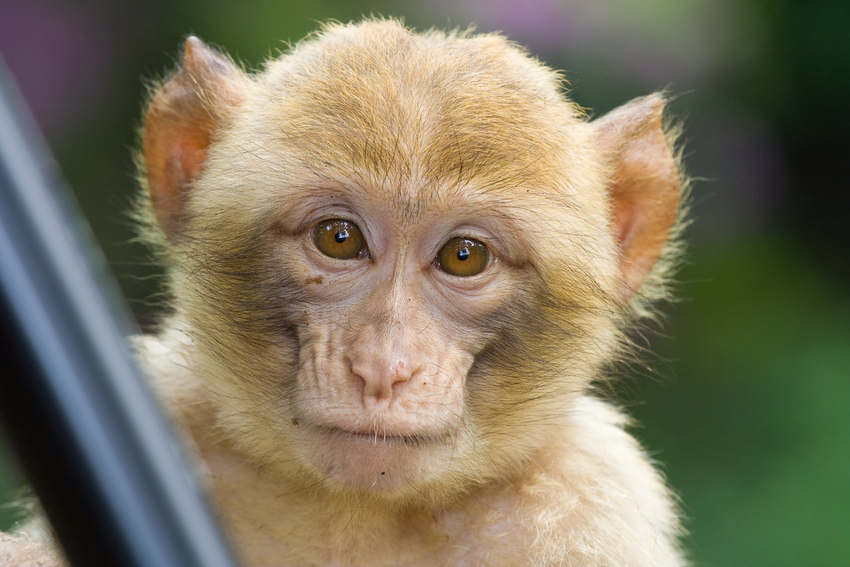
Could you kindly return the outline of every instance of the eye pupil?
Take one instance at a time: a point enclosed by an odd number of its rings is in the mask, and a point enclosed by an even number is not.
[[[363,257],[366,253],[367,247],[362,233],[357,225],[344,219],[333,219],[320,222],[313,230],[313,240],[316,247],[321,253],[328,257],[345,260]]]
[[[480,241],[464,237],[456,237],[445,243],[437,254],[436,265],[445,273],[459,277],[470,277],[482,273],[490,264],[490,253],[486,245]]]

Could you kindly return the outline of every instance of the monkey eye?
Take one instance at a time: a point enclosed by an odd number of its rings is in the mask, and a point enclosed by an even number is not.
[[[365,240],[358,226],[352,222],[342,219],[331,219],[319,223],[314,230],[314,242],[319,251],[330,257],[340,259],[356,259],[365,253]]]
[[[461,277],[471,277],[484,271],[488,266],[490,259],[490,254],[486,245],[479,241],[463,237],[457,237],[447,242],[439,251],[436,258],[439,268],[448,274]]]

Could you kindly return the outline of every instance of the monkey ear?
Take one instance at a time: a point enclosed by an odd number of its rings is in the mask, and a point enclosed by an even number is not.
[[[597,144],[602,149],[611,172],[608,188],[608,193],[611,200],[615,237],[621,253],[620,266],[624,285],[621,299],[624,303],[637,291],[658,259],[677,217],[680,192],[680,180],[677,161],[665,135],[662,124],[662,118],[665,100],[661,94],[655,94],[635,99],[593,122]]]
[[[220,126],[232,115],[233,111],[246,97],[246,77],[232,62],[194,36],[186,40],[182,62],[178,71],[156,93],[147,111],[143,139],[143,153],[149,191],[157,218],[168,236],[172,238],[180,232],[188,189],[203,171],[210,143]]]

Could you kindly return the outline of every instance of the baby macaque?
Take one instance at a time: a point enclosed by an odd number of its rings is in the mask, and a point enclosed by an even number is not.
[[[649,94],[592,121],[564,95],[559,76],[503,37],[460,32],[415,34],[395,20],[370,19],[357,24],[331,24],[252,75],[194,37],[188,38],[180,68],[155,92],[147,112],[140,155],[145,235],[167,266],[171,307],[158,335],[137,338],[138,356],[168,412],[193,444],[217,509],[238,554],[247,566],[683,566],[678,539],[682,532],[674,500],[644,451],[625,429],[628,418],[592,393],[628,349],[628,329],[661,298],[675,258],[682,181],[673,137],[663,123],[664,95]]]

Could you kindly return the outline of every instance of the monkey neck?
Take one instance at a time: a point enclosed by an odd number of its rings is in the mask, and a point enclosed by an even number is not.
[[[192,362],[192,342],[175,317],[159,336],[135,337],[134,343],[155,392],[184,436],[207,479],[218,513],[226,525],[234,543],[248,565],[291,565],[458,564],[460,557],[434,557],[435,549],[444,554],[446,539],[457,539],[457,534],[468,534],[471,544],[474,530],[469,527],[470,506],[480,511],[483,505],[476,499],[464,498],[465,506],[454,506],[435,514],[419,506],[389,506],[376,499],[339,498],[337,493],[304,486],[258,464],[235,447],[217,423],[215,407],[209,399],[209,391]],[[487,530],[500,523],[513,525],[514,520],[507,515],[498,522],[488,524]],[[362,549],[363,557],[356,559],[357,549]],[[522,549],[521,541],[516,541],[516,548]],[[394,543],[376,545],[376,541]],[[374,556],[385,552],[383,559]],[[514,527],[506,527],[509,534]]]
[[[233,448],[221,443],[200,448],[219,511],[247,565],[336,565],[340,566],[371,565],[436,565],[481,564],[481,558],[468,556],[470,552],[481,553],[480,541],[494,538],[500,539],[499,550],[489,549],[484,551],[505,558],[497,564],[521,564],[520,558],[513,555],[527,549],[533,537],[521,520],[524,506],[516,500],[517,488],[509,482],[493,486],[479,487],[464,494],[464,498],[454,505],[434,512],[415,505],[392,507],[374,499],[365,501],[354,498],[339,498],[336,493],[307,488],[258,467]]]
[[[246,565],[459,565],[527,565],[527,554],[544,530],[562,530],[576,522],[582,523],[589,503],[609,502],[609,494],[624,494],[639,501],[646,492],[640,483],[659,483],[633,439],[623,431],[624,419],[615,409],[595,399],[579,396],[564,423],[554,426],[546,444],[529,454],[520,471],[497,482],[473,487],[457,487],[462,497],[438,510],[340,494],[288,478],[243,454],[217,424],[215,406],[209,399],[209,390],[191,363],[191,340],[175,326],[156,337],[136,338],[136,346],[156,390],[177,423],[182,427],[208,480],[215,505]],[[657,501],[665,493],[661,485],[636,507],[634,525],[645,525],[641,510],[667,507],[667,503]],[[568,505],[547,513],[553,486],[563,487],[557,498]],[[589,530],[589,547],[596,533]]]

